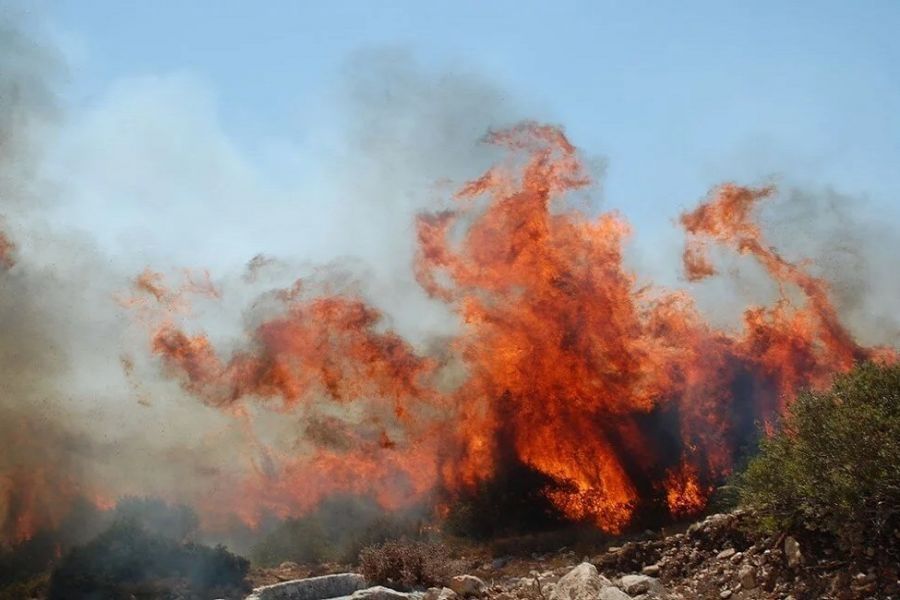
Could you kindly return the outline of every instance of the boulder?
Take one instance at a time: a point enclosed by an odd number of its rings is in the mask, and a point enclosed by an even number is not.
[[[475,597],[481,597],[485,592],[487,587],[484,581],[477,577],[470,575],[459,575],[452,578],[449,585],[450,589],[462,598]]]
[[[601,590],[598,596],[599,600],[632,600],[632,597],[615,586],[608,586]]]
[[[412,594],[403,593],[383,586],[375,586],[356,591],[349,597],[352,600],[411,600]]]
[[[618,583],[619,587],[627,593],[632,596],[649,593],[656,595],[661,595],[666,591],[658,579],[644,575],[630,574],[632,575],[626,575],[620,578]]]
[[[451,588],[444,587],[442,588],[429,588],[424,595],[423,600],[455,600],[458,596]]]
[[[287,581],[276,584],[255,588],[250,596],[245,600],[320,600],[348,596],[361,589],[366,588],[365,579],[362,575],[351,573],[337,574]]]
[[[603,590],[612,586],[611,581],[599,574],[595,566],[589,563],[581,563],[570,571],[559,580],[550,596],[550,600],[597,600]],[[608,600],[614,600],[611,596]]]

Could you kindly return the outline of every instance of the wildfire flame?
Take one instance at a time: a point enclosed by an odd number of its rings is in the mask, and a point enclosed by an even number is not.
[[[703,320],[686,293],[636,287],[635,276],[623,267],[622,250],[630,226],[615,212],[593,218],[566,208],[565,195],[591,183],[575,148],[558,128],[528,123],[489,135],[488,142],[508,148],[512,157],[461,188],[453,210],[418,216],[416,276],[426,293],[449,304],[465,325],[450,347],[466,366],[466,381],[451,393],[438,391],[435,360],[421,355],[396,334],[378,330],[381,314],[356,297],[304,295],[301,284],[284,294],[285,314],[259,325],[247,347],[224,361],[203,334],[189,335],[168,322],[153,335],[153,349],[181,378],[184,388],[209,404],[228,408],[253,399],[285,413],[325,398],[334,403],[364,405],[365,425],[344,424],[350,443],[341,448],[318,448],[308,454],[269,456],[275,466],[244,481],[233,505],[250,524],[267,511],[283,515],[307,511],[327,494],[350,491],[371,494],[388,509],[420,501],[436,491],[449,496],[464,494],[515,460],[547,477],[544,496],[570,519],[590,521],[608,532],[622,531],[640,510],[657,502],[676,517],[702,510],[714,482],[731,471],[740,437],[778,414],[801,387],[824,385],[835,372],[848,370],[856,360],[893,355],[860,347],[840,323],[825,283],[768,247],[752,215],[756,204],[774,194],[774,188],[717,187],[698,208],[680,217],[689,237],[684,256],[685,275],[692,281],[716,274],[705,250],[713,242],[756,258],[782,290],[775,305],[747,307],[740,333],[715,330]],[[802,303],[791,301],[790,285],[802,294]]]
[[[731,471],[737,449],[763,424],[770,424],[801,388],[826,385],[833,375],[864,359],[897,360],[893,350],[860,347],[840,322],[826,283],[769,247],[754,217],[756,205],[775,194],[775,189],[722,185],[694,210],[680,217],[688,238],[683,258],[686,278],[692,282],[717,274],[707,250],[712,243],[754,258],[778,285],[780,296],[772,305],[746,307],[740,331],[720,331],[704,321],[687,292],[637,286],[635,276],[623,266],[623,248],[630,226],[616,212],[590,216],[567,207],[566,194],[589,186],[592,181],[576,149],[558,128],[526,123],[488,135],[488,142],[506,148],[510,157],[458,190],[452,210],[418,215],[415,275],[423,289],[458,314],[463,325],[440,359],[419,353],[412,344],[382,326],[382,315],[357,295],[317,293],[301,282],[277,295],[284,310],[257,326],[232,354],[223,357],[204,333],[188,333],[172,317],[159,320],[152,335],[152,350],[187,392],[237,418],[259,454],[248,461],[248,475],[219,488],[215,501],[196,499],[209,523],[235,516],[253,527],[266,515],[297,516],[334,493],[367,494],[389,510],[433,500],[437,514],[515,464],[539,473],[547,483],[540,492],[563,516],[613,532],[624,530],[643,511],[658,510],[678,518],[702,510],[715,483]],[[186,294],[219,295],[207,277],[189,277],[181,287],[169,291],[162,276],[148,270],[135,281],[136,296],[122,302],[145,313],[149,302],[185,316]],[[316,421],[303,448],[274,448],[255,438],[252,407]],[[465,366],[465,380],[448,391],[439,377],[447,355]],[[340,406],[347,418],[316,416],[321,404]]]

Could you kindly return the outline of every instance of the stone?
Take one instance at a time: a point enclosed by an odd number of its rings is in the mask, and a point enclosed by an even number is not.
[[[427,589],[422,600],[454,600],[457,598],[457,594],[451,589],[446,587],[440,588],[435,587]]]
[[[352,600],[411,600],[411,594],[404,593],[382,586],[376,586],[355,591],[349,598]]]
[[[756,573],[755,568],[751,565],[745,564],[738,570],[738,578],[743,589],[750,590],[757,588]]]
[[[655,577],[659,576],[660,572],[660,566],[657,564],[648,565],[643,567],[642,571],[641,571],[643,575],[646,575],[651,577]]]
[[[716,558],[720,560],[725,560],[730,558],[736,554],[736,550],[733,548],[728,548],[723,550],[717,554]]]
[[[599,574],[595,566],[589,563],[582,563],[571,570],[558,581],[550,596],[550,600],[596,600],[602,591],[612,585],[611,581]]]
[[[631,596],[614,586],[608,586],[601,589],[599,594],[596,598],[600,600],[632,600]]]
[[[255,588],[252,593],[246,600],[320,600],[348,596],[366,587],[365,579],[362,575],[351,573],[343,573],[288,581],[266,586]]]
[[[647,593],[660,594],[664,593],[664,588],[658,579],[644,575],[631,574],[623,576],[619,579],[619,587],[628,594],[633,596]]]
[[[719,593],[719,598],[725,600],[731,597],[733,593],[730,589],[727,589]]]
[[[802,563],[803,559],[799,543],[791,536],[787,536],[784,541],[784,553],[789,567],[794,568],[798,566]]]
[[[470,575],[459,575],[452,578],[449,585],[450,589],[462,598],[475,597],[481,597],[485,592],[487,587],[484,581],[477,577]]]

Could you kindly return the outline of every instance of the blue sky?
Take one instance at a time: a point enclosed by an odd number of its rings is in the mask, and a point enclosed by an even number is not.
[[[148,130],[196,131],[213,140],[229,171],[246,172],[245,183],[260,206],[292,204],[299,215],[310,194],[320,196],[319,210],[326,210],[347,191],[318,194],[325,153],[319,151],[351,117],[338,99],[346,85],[348,64],[365,55],[395,48],[430,78],[466,74],[496,88],[498,106],[508,107],[510,119],[527,117],[561,124],[585,154],[607,160],[602,194],[606,206],[621,209],[634,224],[638,235],[666,235],[679,211],[694,204],[712,185],[725,180],[836,189],[884,211],[884,218],[900,223],[900,173],[900,6],[895,2],[383,2],[93,1],[57,0],[46,4],[46,14],[70,61],[64,99],[70,119],[89,140],[91,127],[103,129],[104,111],[148,116]],[[142,199],[91,191],[92,182],[77,197],[100,197],[92,207],[108,207],[109,222],[81,223],[110,233],[110,245],[137,235],[151,247],[165,247],[169,241],[147,231],[136,234]],[[322,221],[295,238],[277,226],[262,240],[265,224],[240,234],[242,216],[225,214],[236,258],[261,251],[305,253],[298,237],[313,238],[335,225]],[[201,237],[186,248],[200,260],[222,255]],[[292,199],[265,192],[285,178],[291,179]],[[204,183],[195,180],[186,197],[204,207]],[[204,153],[203,145],[172,148],[190,158]],[[84,214],[75,200],[69,214]],[[160,215],[158,205],[141,219]]]

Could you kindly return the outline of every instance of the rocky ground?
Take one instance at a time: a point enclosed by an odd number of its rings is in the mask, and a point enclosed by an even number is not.
[[[771,599],[900,600],[900,567],[876,548],[859,548],[854,560],[842,554],[826,539],[813,535],[751,535],[746,512],[713,515],[677,534],[653,536],[613,546],[594,556],[580,556],[566,549],[525,558],[477,556],[458,561],[466,573],[449,579],[446,588],[433,588],[426,591],[401,593],[381,587],[355,592],[354,600],[463,600],[470,597],[492,600],[663,600],[717,599],[744,600]],[[288,563],[265,573],[265,582],[282,581],[305,570]],[[340,570],[340,565],[324,565],[319,570]]]

